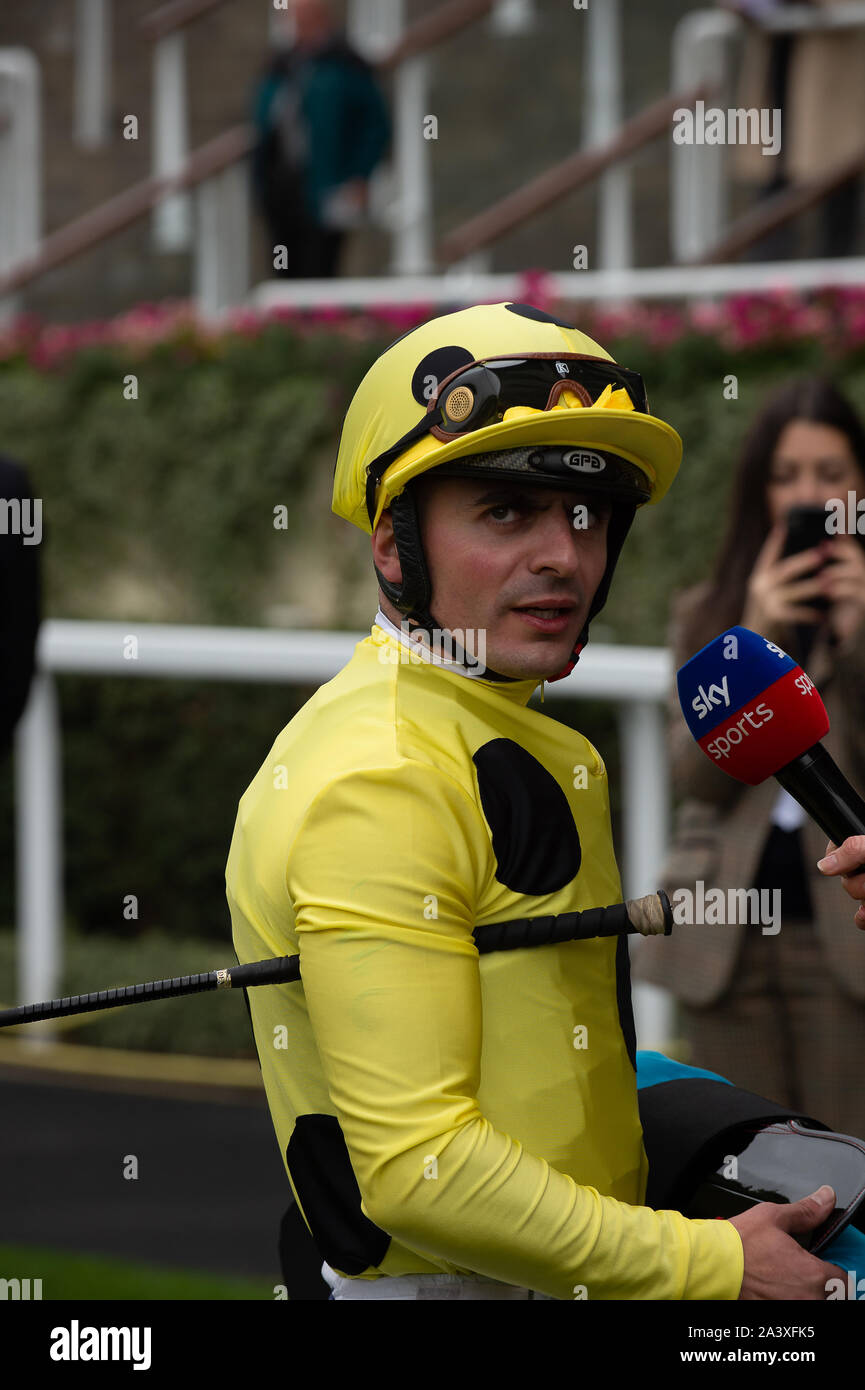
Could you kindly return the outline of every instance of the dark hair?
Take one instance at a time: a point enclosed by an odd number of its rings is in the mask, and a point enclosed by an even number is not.
[[[690,656],[722,630],[741,621],[749,577],[771,526],[766,494],[770,465],[779,439],[786,426],[797,419],[834,427],[847,437],[865,485],[865,429],[856,410],[835,386],[824,378],[809,377],[788,382],[771,395],[753,421],[742,444],[736,476],[732,488],[727,528],[716,558],[707,593],[684,622],[683,641]]]

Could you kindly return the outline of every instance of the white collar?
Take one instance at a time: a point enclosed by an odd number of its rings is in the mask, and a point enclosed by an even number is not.
[[[413,629],[410,636],[407,626],[397,627],[379,608],[376,614],[375,624],[425,661],[445,668],[468,679],[484,679],[484,661],[479,658],[475,667],[466,666],[430,649],[428,634],[420,629]],[[470,650],[468,656],[478,658],[482,655]]]

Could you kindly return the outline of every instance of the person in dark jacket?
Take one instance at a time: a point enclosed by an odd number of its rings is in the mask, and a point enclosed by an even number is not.
[[[253,188],[256,201],[269,227],[275,276],[295,278],[328,278],[336,275],[348,231],[362,224],[368,200],[368,180],[390,145],[391,127],[387,106],[371,68],[338,31],[326,0],[294,0],[290,18],[295,41],[289,46],[280,46],[259,80],[254,94],[254,119],[258,138],[253,154]]]
[[[0,455],[0,759],[5,759],[11,751],[14,729],[26,705],[35,666],[35,652],[39,626],[41,598],[38,547],[41,540],[41,499],[34,499],[26,470],[10,458]]]

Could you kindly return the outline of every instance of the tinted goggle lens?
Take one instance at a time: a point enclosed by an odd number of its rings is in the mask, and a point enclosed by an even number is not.
[[[545,411],[555,385],[571,383],[584,389],[592,404],[609,385],[613,390],[625,389],[636,412],[648,413],[648,404],[642,377],[626,369],[588,361],[563,358],[554,360],[538,359],[496,359],[469,367],[445,382],[430,402],[429,411],[438,407],[441,413],[441,428],[450,433],[462,433],[481,428],[502,418],[507,410],[517,405]]]

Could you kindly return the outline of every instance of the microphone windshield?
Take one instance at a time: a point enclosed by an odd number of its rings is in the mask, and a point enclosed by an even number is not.
[[[686,722],[695,740],[714,764],[735,779],[755,787],[817,743],[830,729],[827,712],[813,682],[793,659],[769,639],[737,625],[715,638],[679,669],[677,679],[679,700]]]

